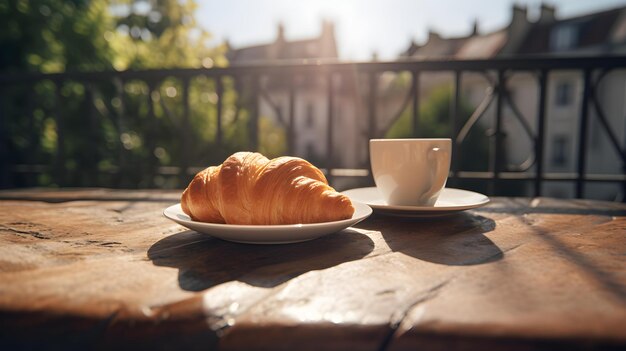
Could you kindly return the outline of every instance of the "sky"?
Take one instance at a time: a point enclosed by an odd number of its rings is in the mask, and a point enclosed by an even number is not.
[[[196,18],[202,26],[214,35],[213,44],[217,45],[227,39],[233,48],[272,42],[276,39],[278,23],[284,24],[286,40],[295,40],[315,37],[320,34],[323,19],[334,21],[340,60],[370,60],[375,52],[380,60],[392,60],[409,47],[411,39],[421,44],[426,40],[429,29],[438,32],[443,36],[461,36],[469,33],[475,20],[479,22],[479,32],[483,33],[502,28],[508,24],[513,4],[527,5],[530,19],[538,17],[541,0],[518,1],[510,0],[310,0],[234,0],[204,1],[200,0]],[[564,18],[626,5],[626,0],[552,0],[545,3],[557,6],[557,18]]]

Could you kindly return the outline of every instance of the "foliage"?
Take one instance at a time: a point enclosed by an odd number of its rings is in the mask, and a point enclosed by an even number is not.
[[[418,135],[412,136],[413,125],[410,106],[406,109],[388,131],[386,135],[387,138],[408,138],[412,137],[429,138],[450,137],[450,116],[452,109],[452,86],[442,86],[433,90],[431,94],[420,104],[419,116]],[[463,144],[458,149],[459,154],[456,158],[460,170],[469,171],[487,170],[488,156],[488,140],[485,136],[485,129],[478,123],[471,130]],[[459,121],[466,121],[474,110],[468,102],[462,99],[459,105]]]
[[[185,177],[151,177],[154,168],[162,166],[183,166],[217,164],[232,152],[248,148],[249,102],[237,95],[233,78],[223,78],[223,145],[216,144],[217,116],[216,81],[201,76],[191,79],[188,84],[189,108],[185,111],[183,96],[185,84],[179,79],[150,80],[148,75],[146,81],[75,81],[65,80],[60,83],[44,80],[31,85],[16,85],[4,90],[3,102],[10,101],[6,109],[7,165],[44,164],[48,169],[37,178],[16,176],[8,183],[14,186],[51,185],[141,187],[154,186],[182,186]],[[196,1],[162,0],[18,0],[14,2],[0,1],[0,23],[6,23],[6,30],[0,31],[0,73],[33,72],[52,73],[74,71],[140,70],[144,69],[218,67],[227,65],[224,46],[210,47],[210,34],[197,25],[194,15]],[[262,117],[259,122],[261,135],[259,149],[270,154],[279,154],[284,149],[285,139],[284,132]],[[63,183],[56,183],[55,158],[59,151],[58,143],[62,144],[66,161],[60,167],[65,179]],[[58,123],[63,123],[62,134]]]

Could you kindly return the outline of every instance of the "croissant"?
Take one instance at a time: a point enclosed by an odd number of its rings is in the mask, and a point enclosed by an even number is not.
[[[246,225],[267,225],[327,222],[351,218],[355,210],[349,198],[337,192],[330,186],[320,170],[305,160],[295,157],[280,157],[270,160],[259,153],[245,152],[238,152],[229,157],[219,166],[208,167],[196,175],[182,194],[181,205],[184,212],[196,221]]]

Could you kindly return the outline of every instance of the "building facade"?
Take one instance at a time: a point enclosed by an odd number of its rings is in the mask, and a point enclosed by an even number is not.
[[[321,167],[356,168],[362,166],[362,160],[367,157],[367,150],[363,148],[363,120],[359,118],[359,99],[355,74],[334,74],[331,78],[324,72],[313,71],[309,73],[301,72],[294,76],[283,77],[269,76],[262,80],[258,98],[259,114],[260,118],[268,118],[288,129],[290,114],[292,112],[295,132],[289,152],[293,155],[305,158]],[[228,57],[231,65],[248,65],[258,63],[276,62],[293,63],[310,63],[319,60],[338,60],[338,54],[333,23],[324,21],[319,37],[302,40],[286,40],[284,27],[279,24],[276,39],[272,43],[229,50]],[[328,89],[332,87],[332,121],[329,122]],[[294,105],[292,111],[289,105],[290,90],[294,89]],[[332,128],[332,141],[327,140],[329,128]],[[249,90],[249,86],[242,89]]]
[[[416,59],[463,59],[519,58],[536,56],[581,57],[626,54],[626,6],[600,12],[569,18],[559,18],[554,7],[541,5],[539,17],[535,21],[529,20],[526,7],[513,6],[510,23],[500,30],[488,33],[480,33],[476,24],[468,36],[455,38],[443,38],[434,32],[430,33],[427,41],[422,45],[411,43],[402,57]],[[583,83],[582,73],[578,71],[557,70],[551,71],[548,78],[546,104],[546,131],[543,170],[548,173],[574,173],[577,169]],[[620,158],[611,144],[608,136],[601,126],[595,109],[589,106],[588,148],[586,156],[587,174],[623,174],[625,170]],[[596,88],[597,97],[613,131],[624,147],[626,132],[624,121],[626,114],[626,71],[618,70],[608,73]],[[506,88],[515,108],[534,134],[537,130],[539,93],[537,76],[526,71],[508,76]],[[512,106],[505,104],[503,110],[503,126],[508,163],[515,169],[533,162],[533,140],[525,131]],[[475,107],[491,92],[492,84],[483,76],[468,72],[462,76],[462,95]],[[613,200],[622,196],[620,184],[587,184],[585,197]],[[543,192],[546,196],[561,197],[573,197],[575,193],[574,182],[545,182]],[[428,99],[428,92],[438,85],[451,84],[450,74],[435,74],[428,77],[421,85],[424,97]],[[495,117],[495,104],[491,104],[480,122],[487,128],[493,126]]]

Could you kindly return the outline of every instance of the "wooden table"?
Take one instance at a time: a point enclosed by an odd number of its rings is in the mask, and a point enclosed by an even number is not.
[[[229,243],[190,231],[165,219],[160,212],[169,204],[178,202],[179,192],[86,189],[58,191],[0,191],[0,349],[75,348],[167,349],[171,348],[241,350],[399,350],[500,349],[505,350],[626,348],[626,205],[612,203],[576,200],[495,198],[488,207],[435,221],[411,221],[374,216],[351,229],[313,241],[290,245],[257,246]]]

